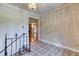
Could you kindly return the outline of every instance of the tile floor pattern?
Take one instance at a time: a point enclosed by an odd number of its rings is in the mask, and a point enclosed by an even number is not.
[[[35,42],[31,44],[31,52],[28,52],[22,56],[79,56],[79,53],[75,52],[65,49],[52,45],[41,41],[37,41],[39,42]]]

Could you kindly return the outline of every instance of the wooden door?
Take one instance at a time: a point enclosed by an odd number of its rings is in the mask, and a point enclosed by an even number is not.
[[[34,42],[38,40],[38,19],[37,19],[30,17],[29,18],[29,38],[30,42]]]

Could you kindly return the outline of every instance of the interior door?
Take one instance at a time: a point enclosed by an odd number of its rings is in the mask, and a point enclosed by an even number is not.
[[[37,19],[30,17],[29,18],[29,38],[30,42],[34,42],[38,40],[38,19]]]

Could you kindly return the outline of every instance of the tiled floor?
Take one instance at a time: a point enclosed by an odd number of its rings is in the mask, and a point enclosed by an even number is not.
[[[79,53],[75,52],[65,49],[52,45],[49,44],[41,41],[37,41],[39,42],[35,42],[31,44],[31,52],[28,52],[22,56],[79,56]]]

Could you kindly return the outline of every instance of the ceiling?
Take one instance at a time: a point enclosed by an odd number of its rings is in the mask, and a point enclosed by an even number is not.
[[[38,6],[36,10],[30,12],[33,12],[40,15],[41,14],[45,13],[50,10],[60,6],[64,4],[65,3],[37,3],[37,7]],[[26,10],[30,11],[27,6],[27,3],[9,3],[12,5],[23,9]]]

